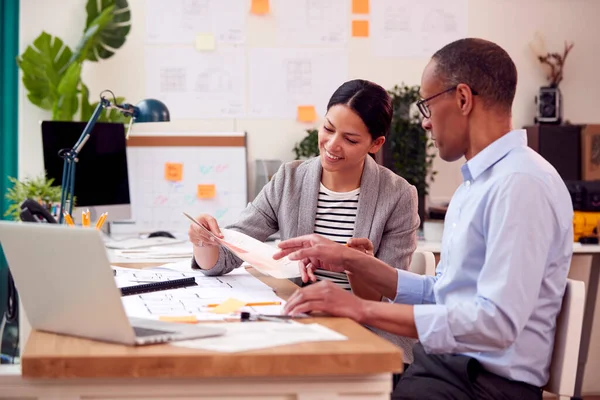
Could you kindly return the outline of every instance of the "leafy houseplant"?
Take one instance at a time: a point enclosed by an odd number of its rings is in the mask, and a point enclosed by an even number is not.
[[[59,38],[43,32],[33,42],[17,59],[17,63],[23,72],[23,83],[28,92],[28,99],[35,105],[43,109],[52,111],[52,120],[72,121],[79,109],[81,121],[88,121],[98,103],[90,104],[88,87],[81,80],[82,65],[86,60],[94,62],[111,57],[117,49],[123,45],[130,30],[130,13],[127,0],[88,0],[86,7],[87,17],[83,35],[74,51]],[[126,122],[126,117],[117,112],[104,112],[97,121],[112,122]],[[121,103],[125,99],[117,97],[117,102]]]
[[[295,152],[296,158],[294,159],[298,160],[302,158],[311,158],[319,155],[318,140],[318,129],[309,129],[305,131],[309,134],[304,139],[296,144],[293,150]]]
[[[432,182],[437,171],[431,171],[435,155],[434,144],[430,141],[426,131],[421,127],[421,117],[418,111],[413,106],[419,99],[419,86],[408,86],[403,84],[395,87],[388,92],[392,98],[393,112],[392,122],[389,135],[384,148],[384,164],[393,171],[404,178],[417,189],[419,198],[419,215],[423,224],[425,213],[425,198],[429,192],[428,177]]]
[[[33,178],[25,178],[22,182],[12,177],[7,177],[14,186],[8,190],[5,196],[12,204],[8,208],[4,215],[5,217],[9,217],[15,220],[20,220],[20,206],[23,201],[27,199],[31,199],[47,205],[60,202],[61,192],[60,186],[53,186],[53,179],[47,179],[45,175]]]

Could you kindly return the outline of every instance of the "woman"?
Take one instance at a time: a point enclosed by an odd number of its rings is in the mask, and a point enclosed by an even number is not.
[[[371,156],[381,149],[390,127],[392,116],[392,104],[388,93],[380,86],[366,80],[352,80],[341,85],[332,96],[328,104],[324,122],[319,131],[318,138],[320,156],[306,161],[295,161],[284,164],[241,215],[237,222],[227,228],[239,231],[263,242],[278,230],[282,240],[316,232],[330,239],[367,252],[372,251],[375,257],[397,268],[408,269],[417,242],[416,233],[419,223],[417,208],[418,204],[416,189],[405,180],[374,161]],[[243,262],[225,248],[218,245],[196,225],[190,224],[189,237],[194,246],[193,268],[199,268],[207,275],[225,275]],[[349,278],[354,294],[367,299],[381,299],[381,295]],[[221,236],[220,228],[213,216],[201,215],[196,220],[215,234]],[[335,280],[346,286],[347,279],[321,273],[317,270],[314,278]],[[412,355],[409,345],[403,345],[406,353]],[[303,282],[308,279],[303,271]],[[392,341],[398,343],[395,338],[387,337]]]
[[[391,171],[375,162],[370,155],[376,153],[383,145],[391,123],[392,113],[391,100],[385,89],[371,82],[363,80],[352,80],[341,85],[332,96],[328,104],[324,123],[318,134],[320,157],[304,161],[295,161],[284,164],[241,215],[236,223],[228,227],[263,241],[279,230],[282,240],[310,233],[317,233],[335,241],[366,250],[370,243],[352,238],[368,238],[372,244],[372,251],[376,257],[398,268],[407,269],[416,246],[416,233],[419,223],[417,212],[417,196],[416,189]],[[214,242],[197,225],[191,224],[189,232],[190,241],[194,244],[193,267],[202,269],[206,275],[218,275],[227,273],[241,265],[242,261],[227,250]],[[218,224],[212,216],[200,215],[197,220],[215,234],[221,235]]]

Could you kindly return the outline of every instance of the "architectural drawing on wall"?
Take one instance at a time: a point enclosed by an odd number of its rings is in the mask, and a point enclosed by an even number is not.
[[[379,0],[371,2],[372,40],[373,51],[376,56],[387,57],[430,57],[434,52],[448,43],[467,36],[468,26],[468,0],[456,0],[452,1],[440,0],[425,0],[417,2],[406,0]]]
[[[347,79],[347,55],[345,51],[340,49],[289,49],[263,48],[249,50],[249,72],[248,76],[249,92],[249,107],[248,116],[252,118],[296,118],[298,105],[314,105],[318,115],[322,116],[325,112],[327,102],[335,90]]]
[[[244,117],[246,110],[245,97],[245,60],[244,49],[240,48],[223,49],[215,52],[205,53],[195,51],[192,47],[156,47],[148,46],[145,53],[146,59],[146,96],[159,99],[169,106],[172,119],[225,118]]]
[[[341,45],[346,43],[348,35],[349,17],[349,0],[279,0],[274,3],[274,13],[277,23],[279,43],[289,45]]]
[[[246,36],[246,23],[247,7],[246,0],[146,0],[146,44],[193,44],[198,33],[209,33],[213,35],[217,43],[227,43],[240,44],[245,42]]]

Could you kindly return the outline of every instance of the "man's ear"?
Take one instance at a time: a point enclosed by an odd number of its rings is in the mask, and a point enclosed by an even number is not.
[[[373,142],[370,149],[369,148],[369,153],[370,153],[374,154],[378,152],[385,142],[386,140],[384,136],[381,136],[376,139]]]
[[[461,111],[461,115],[468,115],[472,111],[473,105],[473,94],[471,89],[468,85],[460,83],[462,84],[457,85],[456,92],[457,99],[457,103]]]

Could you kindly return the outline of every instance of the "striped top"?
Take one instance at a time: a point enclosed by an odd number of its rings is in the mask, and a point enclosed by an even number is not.
[[[314,232],[323,236],[331,240],[345,245],[349,239],[353,237],[354,229],[357,215],[360,187],[350,192],[334,192],[328,189],[321,183],[318,198],[317,210],[315,220]]]
[[[315,220],[314,233],[319,234],[331,240],[345,245],[353,236],[357,214],[360,188],[354,190],[349,192],[335,192],[328,189],[321,183],[318,198],[317,210]],[[350,289],[349,283],[346,274],[320,270],[315,271],[316,280],[330,280],[346,289]]]

